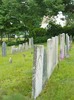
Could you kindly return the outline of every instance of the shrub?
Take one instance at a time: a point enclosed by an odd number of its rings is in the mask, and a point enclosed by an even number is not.
[[[38,37],[45,36],[47,31],[45,30],[47,29],[39,28],[34,28],[30,35],[34,37]]]
[[[8,41],[6,42],[8,46],[17,45],[24,43],[24,41]]]
[[[44,37],[37,37],[34,39],[34,43],[43,43],[47,41],[48,37],[46,36],[42,36]]]

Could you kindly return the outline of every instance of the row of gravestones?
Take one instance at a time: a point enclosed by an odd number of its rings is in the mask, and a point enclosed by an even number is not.
[[[14,53],[25,51],[23,50],[28,50],[29,48],[33,48],[33,38],[29,38],[29,44],[28,42],[21,44],[20,43],[18,47],[14,46],[16,45],[11,46],[11,54],[16,54]],[[6,56],[6,43],[4,41],[2,44],[2,56]]]
[[[33,68],[33,72],[32,87],[32,95],[35,100],[37,96],[38,97],[42,90],[45,84],[45,83],[50,77],[56,65],[58,64],[60,58],[60,60],[61,60],[65,58],[65,57],[69,57],[69,50],[71,46],[72,41],[69,36],[70,35],[66,34],[62,33],[64,34],[60,34],[60,36],[58,36],[52,37],[52,38],[47,40],[47,49],[46,51],[43,45],[40,45],[34,46],[34,56],[33,60],[34,58],[33,62],[34,60],[33,65],[34,63]],[[58,49],[58,45],[60,41],[60,53],[57,51],[59,51]],[[59,38],[60,37],[60,40]]]

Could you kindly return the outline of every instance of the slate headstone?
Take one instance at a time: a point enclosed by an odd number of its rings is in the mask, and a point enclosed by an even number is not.
[[[6,43],[4,41],[2,44],[2,56],[6,56]]]

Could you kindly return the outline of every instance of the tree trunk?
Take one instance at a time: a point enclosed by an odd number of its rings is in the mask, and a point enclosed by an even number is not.
[[[1,43],[2,41],[2,37],[3,37],[1,32]]]

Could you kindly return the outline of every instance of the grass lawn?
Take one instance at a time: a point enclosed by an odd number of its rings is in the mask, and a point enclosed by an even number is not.
[[[22,97],[23,94],[25,98],[28,97],[26,98],[31,98],[32,84],[32,68],[33,64],[32,66],[33,58],[33,53],[32,55],[33,50],[30,49],[30,50],[15,54],[11,55],[11,48],[9,47],[7,47],[7,55],[6,57],[2,57],[1,48],[0,46],[0,100],[2,100],[3,97],[3,100],[9,100],[4,98],[7,98],[8,96],[13,95],[19,96],[18,95]],[[11,57],[12,59],[12,63],[9,63],[9,58]],[[22,55],[25,54],[25,57]],[[15,99],[18,100],[20,99]],[[6,96],[7,94],[7,97]]]
[[[2,57],[1,52],[1,46],[0,48],[0,100],[33,100],[31,99],[32,85],[32,74],[33,58],[33,54],[30,52],[34,51],[30,49],[30,50],[19,53],[12,55],[11,54],[10,47],[6,48],[8,49],[7,51],[7,55],[6,57]],[[70,58],[64,59],[63,61],[59,62],[59,67],[58,69],[58,65],[55,69],[49,80],[46,84],[45,88],[44,89],[40,95],[37,99],[38,100],[74,100],[74,45],[73,45],[71,50],[70,51]],[[12,59],[12,63],[9,63],[9,58],[11,57]],[[25,57],[22,55],[25,54]]]

